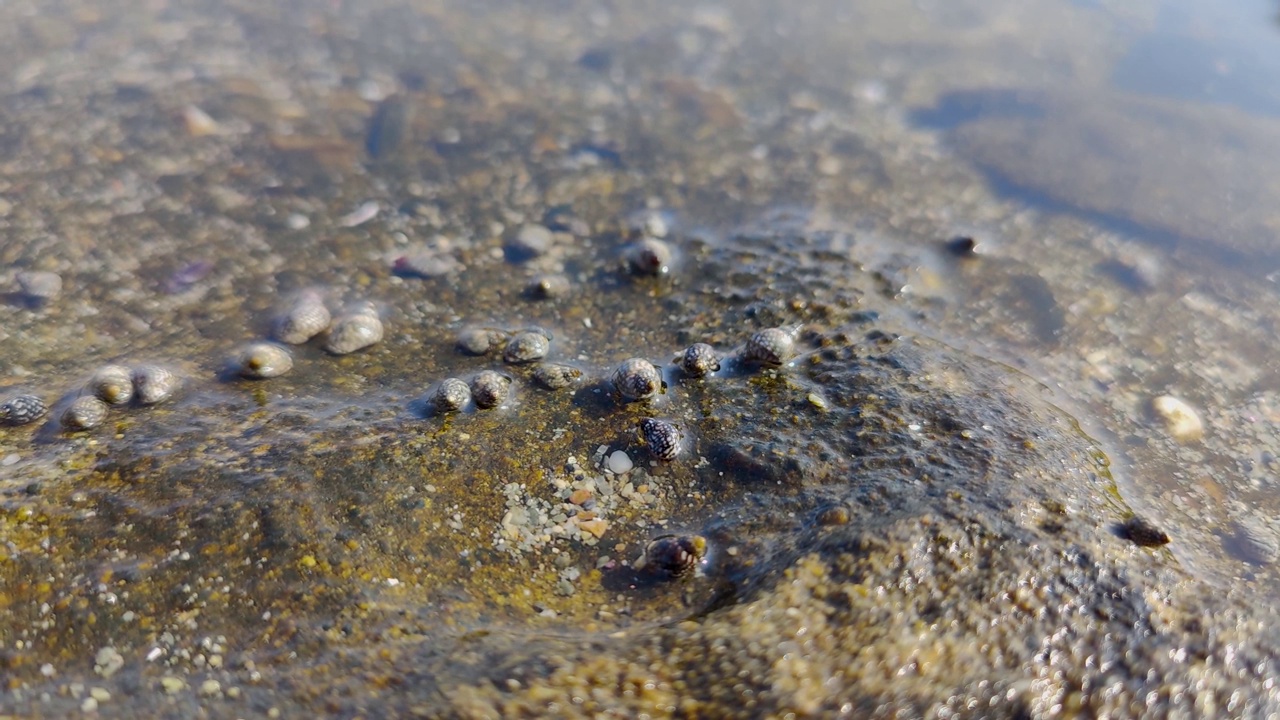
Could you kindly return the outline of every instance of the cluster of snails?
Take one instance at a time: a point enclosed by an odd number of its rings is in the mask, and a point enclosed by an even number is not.
[[[168,368],[153,364],[145,364],[130,368],[110,363],[98,369],[61,414],[60,423],[68,431],[90,430],[106,421],[110,407],[132,404],[147,406],[163,402],[173,396],[180,384],[180,377]],[[8,399],[0,405],[0,423],[10,425],[23,425],[33,423],[46,415],[49,407],[42,397],[32,394],[19,394]]]
[[[583,371],[573,366],[542,362],[550,351],[552,335],[538,327],[514,332],[492,328],[471,328],[463,331],[457,338],[458,351],[474,356],[499,355],[509,366],[537,363],[531,375],[533,382],[545,389],[556,390],[571,386],[583,377]],[[687,377],[702,378],[720,372],[725,361],[747,366],[780,366],[793,359],[799,326],[764,329],[752,335],[737,356],[726,358],[705,342],[691,345],[675,358],[675,364]],[[467,379],[452,377],[440,381],[427,393],[426,404],[436,414],[460,412],[472,405],[481,410],[497,407],[507,400],[514,382],[512,375],[490,369],[481,371]],[[661,370],[648,359],[633,357],[620,362],[607,379],[616,399],[623,403],[643,403],[657,399],[666,387]],[[646,416],[637,427],[650,453],[658,460],[671,461],[680,456],[690,445],[688,434],[677,422]]]
[[[306,290],[299,294],[277,319],[272,335],[277,342],[257,341],[248,344],[238,350],[231,360],[231,366],[240,376],[249,379],[263,379],[281,376],[293,369],[292,354],[280,344],[301,345],[324,333],[323,349],[334,355],[346,355],[371,346],[381,341],[385,332],[377,307],[371,302],[365,301],[354,304],[334,318],[320,293],[314,290]]]

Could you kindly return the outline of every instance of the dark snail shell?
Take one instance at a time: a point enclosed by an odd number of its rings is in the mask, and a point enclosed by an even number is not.
[[[436,409],[442,412],[455,412],[463,408],[471,401],[472,395],[470,386],[465,382],[456,378],[447,378],[439,384],[432,397],[432,402]]]
[[[44,416],[48,409],[46,403],[38,396],[31,394],[21,394],[8,398],[0,407],[0,424],[11,425],[22,425],[31,423]]]
[[[287,349],[273,343],[260,342],[249,345],[240,350],[235,357],[234,364],[238,373],[243,377],[251,379],[261,379],[278,377],[290,371],[293,365],[293,358]]]
[[[178,388],[179,382],[177,375],[167,368],[156,365],[143,365],[132,369],[131,378],[134,390],[134,398],[140,405],[154,405],[165,401],[172,397]]]
[[[107,403],[93,395],[85,395],[78,398],[64,410],[60,420],[63,427],[71,431],[92,429],[99,426],[106,420],[109,409]]]
[[[121,405],[128,404],[133,398],[133,382],[129,369],[120,365],[108,364],[96,370],[85,387],[94,395],[110,405]]]
[[[273,336],[279,341],[290,344],[302,344],[329,328],[331,321],[331,315],[320,293],[315,291],[306,291],[298,296],[288,310],[278,318]]]
[[[581,370],[572,366],[549,363],[541,363],[535,369],[532,376],[533,381],[540,386],[549,390],[557,390],[570,386],[579,380],[583,374]]]
[[[506,399],[510,389],[511,379],[500,373],[490,370],[479,372],[472,380],[470,386],[472,396],[478,408],[487,409],[497,407]]]
[[[650,541],[640,559],[635,562],[634,567],[652,574],[670,578],[678,578],[689,574],[695,570],[705,555],[707,546],[705,538],[697,535],[662,535]]]
[[[520,364],[534,362],[546,357],[550,349],[550,339],[545,331],[535,330],[528,330],[517,333],[507,342],[503,357],[504,361],[510,364]]]
[[[743,354],[744,359],[749,362],[766,365],[777,366],[787,363],[796,355],[795,343],[799,327],[791,328],[771,328],[760,331],[751,336],[746,345]]]
[[[705,343],[696,343],[685,350],[678,360],[680,368],[688,375],[692,377],[704,377],[720,369],[720,357],[713,347]]]
[[[679,456],[683,450],[686,443],[685,433],[674,423],[666,420],[647,418],[640,422],[640,430],[650,451],[657,459],[668,461],[673,460]]]
[[[618,393],[624,400],[631,401],[643,400],[658,394],[662,389],[663,384],[661,374],[653,364],[646,360],[639,358],[630,358],[620,364],[611,377],[611,381]]]
[[[384,335],[384,327],[375,307],[369,303],[364,303],[345,313],[333,322],[325,342],[325,350],[336,355],[346,355],[371,346],[381,341]]]

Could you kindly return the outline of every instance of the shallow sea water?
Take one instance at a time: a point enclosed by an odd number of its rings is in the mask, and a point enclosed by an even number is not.
[[[1280,30],[1265,3],[1037,2],[674,3],[4,3],[0,15],[0,395],[36,391],[52,408],[39,424],[0,428],[0,714],[188,717],[628,715],[1028,714],[1182,712],[1261,714],[1274,707],[1275,598],[1280,597],[1280,406],[1274,357],[1277,317]],[[336,311],[369,299],[388,329],[379,345],[338,358],[314,342],[293,348],[294,370],[278,379],[241,381],[226,366],[238,346],[270,335],[275,317],[309,289]],[[176,398],[153,408],[113,409],[103,428],[68,434],[56,420],[97,366],[161,362],[184,379]],[[457,351],[459,331],[540,327],[552,335],[550,359],[583,371],[572,389],[538,389],[528,368]],[[514,394],[497,410],[435,414],[427,393],[437,382],[492,367],[512,377]],[[696,573],[673,580],[632,568],[653,537],[703,534],[711,551]],[[775,371],[732,360],[755,330],[799,325],[796,360]],[[628,356],[662,366],[666,390],[651,403],[619,403],[607,377]],[[674,462],[654,460],[636,428],[642,417],[670,418],[688,432],[688,451]],[[1185,400],[1203,421],[1203,438],[1178,441],[1151,409],[1162,394]],[[625,261],[639,236],[657,231],[674,250],[668,273],[638,276]],[[686,378],[672,361],[691,342],[709,342],[730,358],[713,378]],[[1135,513],[1169,534],[1167,547],[1135,548],[1116,528]],[[62,292],[41,304],[19,291],[18,272],[58,272]],[[549,246],[531,251],[517,239],[533,223],[552,227]],[[567,280],[564,296],[539,298],[530,283],[547,274]],[[638,465],[624,478],[605,471],[616,449]]]

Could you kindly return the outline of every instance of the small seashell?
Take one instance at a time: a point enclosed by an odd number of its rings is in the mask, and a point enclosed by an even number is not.
[[[522,364],[536,361],[545,357],[550,350],[550,338],[547,332],[539,330],[528,330],[517,333],[509,340],[504,351],[503,360],[510,364]]]
[[[795,340],[799,330],[798,326],[791,328],[771,328],[759,331],[750,337],[743,352],[743,358],[749,362],[775,366],[782,365],[791,360],[795,354]]]
[[[299,295],[287,311],[278,320],[274,334],[277,340],[290,344],[302,344],[329,328],[331,316],[320,293],[315,291],[306,291]]]
[[[155,365],[143,365],[134,368],[131,373],[131,378],[134,390],[134,396],[137,402],[142,405],[152,405],[160,403],[171,398],[178,388],[179,380],[176,374],[166,368]]]
[[[0,407],[0,424],[15,426],[32,423],[44,415],[47,411],[47,405],[40,397],[30,394],[21,394],[8,398]]]
[[[233,362],[239,374],[243,377],[250,379],[261,379],[277,377],[287,373],[293,367],[293,360],[289,351],[282,347],[273,343],[263,342],[256,342],[245,347],[238,352]]]
[[[471,389],[466,382],[456,378],[447,378],[440,383],[432,397],[432,402],[437,409],[443,412],[455,412],[465,407],[472,397]]]
[[[476,356],[483,356],[495,351],[504,345],[510,334],[505,331],[493,328],[468,328],[459,333],[456,344],[459,351],[465,354]]]
[[[510,378],[495,371],[487,370],[479,373],[472,378],[470,386],[472,396],[478,408],[487,409],[497,407],[507,398],[511,383]]]
[[[564,297],[569,294],[571,287],[570,281],[563,275],[554,274],[552,275],[543,275],[536,278],[530,283],[528,290],[529,295],[536,299],[556,299]]]
[[[697,535],[664,535],[656,538],[649,542],[643,554],[633,565],[636,569],[641,569],[653,574],[670,578],[676,578],[684,576],[695,570],[705,556],[707,546],[705,538]]]
[[[123,405],[128,403],[132,400],[134,392],[132,378],[129,369],[120,365],[110,364],[98,368],[88,382],[86,388],[94,395],[110,405]]]
[[[22,271],[17,273],[15,278],[18,284],[24,299],[31,305],[41,305],[50,301],[60,294],[63,283],[62,278],[56,273],[44,271]]]
[[[830,526],[843,525],[850,522],[851,516],[849,508],[843,505],[832,505],[826,507],[819,511],[816,518],[818,524],[822,526]]]
[[[325,350],[336,355],[345,355],[371,346],[381,341],[384,335],[384,326],[378,315],[375,307],[370,303],[363,303],[336,319],[330,329],[324,345]]]
[[[541,363],[535,369],[532,376],[535,383],[549,390],[557,390],[570,386],[579,380],[583,374],[581,370],[573,366],[547,363]]]
[[[640,358],[630,358],[621,363],[611,377],[611,381],[618,393],[624,400],[631,401],[643,400],[651,397],[660,392],[663,386],[662,378],[656,367],[648,361]]]
[[[1180,443],[1190,443],[1200,440],[1204,434],[1204,428],[1203,423],[1196,411],[1191,405],[1180,399],[1170,395],[1165,395],[1154,398],[1151,402],[1151,409],[1173,439]]]
[[[650,276],[664,275],[669,272],[673,256],[672,248],[666,242],[652,237],[645,237],[628,247],[625,253],[626,262],[632,273],[639,275]]]
[[[669,461],[673,460],[681,454],[686,443],[686,436],[679,426],[669,421],[660,419],[646,418],[640,422],[640,428],[645,441],[650,451],[657,459]]]
[[[679,365],[686,374],[692,377],[704,377],[720,369],[720,357],[713,347],[705,343],[697,343],[687,348],[679,358]]]
[[[92,395],[85,395],[76,399],[63,413],[61,417],[61,423],[64,428],[71,431],[92,429],[100,425],[105,421],[109,409],[107,403]]]

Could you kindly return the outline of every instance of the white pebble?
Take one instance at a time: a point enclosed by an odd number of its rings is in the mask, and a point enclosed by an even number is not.
[[[621,450],[616,450],[608,458],[607,465],[608,469],[615,474],[620,475],[630,471],[634,467],[633,462],[627,454]]]
[[[1194,409],[1184,401],[1169,395],[1163,395],[1152,400],[1152,409],[1164,425],[1169,434],[1178,442],[1185,443],[1197,441],[1203,436],[1203,423]]]

